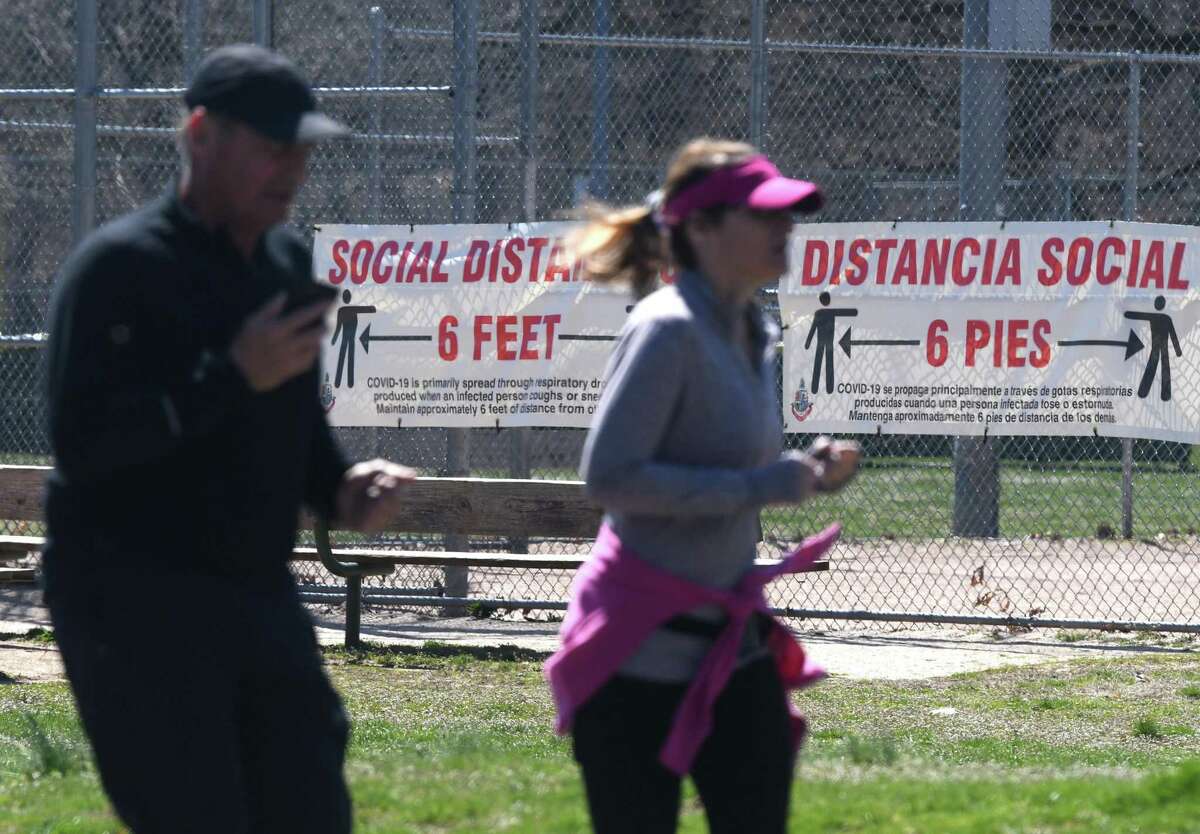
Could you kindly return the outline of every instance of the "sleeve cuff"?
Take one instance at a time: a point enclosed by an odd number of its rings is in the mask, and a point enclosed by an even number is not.
[[[243,397],[252,393],[249,384],[228,354],[220,353],[204,350],[194,368],[192,378],[197,385],[209,385],[224,389],[227,394]]]
[[[777,461],[750,471],[747,475],[750,498],[755,507],[773,504],[799,503],[815,491],[815,475],[812,464],[806,456],[797,452],[788,452]]]

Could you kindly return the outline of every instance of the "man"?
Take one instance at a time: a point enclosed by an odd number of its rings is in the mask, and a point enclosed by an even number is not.
[[[347,131],[317,111],[311,90],[290,61],[259,46],[239,45],[217,49],[203,61],[184,97],[189,112],[181,129],[185,171],[162,198],[90,235],[65,264],[50,316],[48,387],[50,430],[56,465],[47,493],[46,596],[68,675],[105,789],[119,815],[136,832],[348,832],[351,814],[342,771],[348,725],[339,700],[322,671],[312,629],[287,567],[301,504],[350,528],[373,532],[386,524],[412,471],[382,460],[348,466],[334,442],[318,401],[318,353],[329,300],[317,300],[309,252],[299,236],[281,226],[301,185],[312,143]]]

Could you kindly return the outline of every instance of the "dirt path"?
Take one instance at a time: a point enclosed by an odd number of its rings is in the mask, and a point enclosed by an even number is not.
[[[834,675],[865,679],[921,679],[1008,666],[1034,664],[1081,657],[1126,656],[1143,653],[1183,653],[1200,651],[1200,642],[1176,635],[1147,635],[1142,639],[1097,633],[1076,633],[1065,643],[1062,632],[1046,629],[1015,633],[994,629],[950,627],[906,627],[900,628],[797,631],[813,658]],[[413,645],[429,642],[468,646],[513,645],[548,653],[557,647],[558,622],[530,621],[516,615],[503,618],[440,618],[393,610],[365,612],[362,632],[364,639],[372,642]],[[62,679],[61,663],[53,646],[11,638],[37,628],[49,628],[49,620],[35,589],[0,590],[0,683]],[[321,643],[340,644],[343,639],[341,608],[310,608]]]

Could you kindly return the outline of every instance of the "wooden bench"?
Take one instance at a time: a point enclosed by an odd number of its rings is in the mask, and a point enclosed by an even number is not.
[[[418,478],[408,489],[404,506],[389,526],[388,533],[433,534],[459,537],[478,536],[523,540],[540,538],[590,540],[596,534],[602,511],[585,497],[582,482],[465,478]],[[316,547],[297,547],[291,556],[294,561],[319,562],[346,581],[346,645],[359,642],[363,576],[389,574],[398,566],[425,566],[460,572],[474,568],[500,568],[530,570],[575,570],[585,560],[586,554],[548,554],[390,549],[374,547],[338,547],[333,540],[339,533],[314,523]],[[42,521],[42,492],[48,467],[0,466],[0,520]],[[40,536],[0,536],[0,559],[22,557],[41,548]],[[459,607],[480,601],[469,598],[464,591],[462,595],[412,599],[413,604],[436,604]],[[827,560],[814,564],[812,571],[828,570]],[[773,560],[759,560],[761,564],[771,564]]]

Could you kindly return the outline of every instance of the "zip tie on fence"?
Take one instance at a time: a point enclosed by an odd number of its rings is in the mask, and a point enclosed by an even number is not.
[[[891,229],[894,230],[896,229],[897,225],[901,220],[903,218],[897,217],[893,222],[891,225]]]
[[[1001,216],[1000,230],[1004,230],[1006,225],[1007,219],[1005,216]]]

